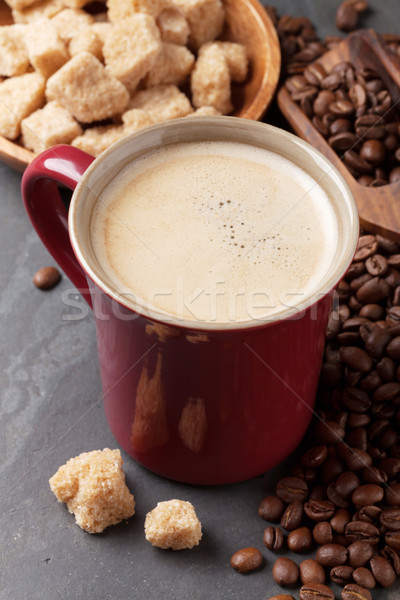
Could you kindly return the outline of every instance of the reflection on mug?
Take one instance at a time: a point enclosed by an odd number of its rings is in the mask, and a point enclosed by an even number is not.
[[[150,336],[152,335],[156,335],[159,342],[165,342],[172,338],[178,337],[181,335],[180,331],[176,328],[165,325],[160,323],[154,322],[155,323],[150,323],[146,325],[146,334]]]
[[[148,361],[147,361],[140,378],[136,394],[136,404],[135,417],[132,425],[131,434],[131,442],[134,450],[139,453],[143,453],[155,447],[165,444],[169,440],[164,393],[161,381],[161,376],[162,360],[161,351],[159,351],[157,357],[154,375],[149,378],[148,369]]]
[[[203,447],[207,429],[207,422],[204,399],[199,398],[189,398],[182,411],[178,426],[178,430],[181,440],[186,447],[193,452],[199,452]]]

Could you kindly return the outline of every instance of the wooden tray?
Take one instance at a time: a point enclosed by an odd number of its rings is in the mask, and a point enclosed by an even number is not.
[[[362,228],[373,233],[379,233],[392,239],[400,240],[400,182],[378,187],[366,187],[359,184],[336,153],[330,147],[325,139],[316,129],[297,103],[293,101],[285,88],[281,88],[278,94],[278,106],[296,133],[324,154],[335,166],[340,172],[349,186],[355,198],[358,208]],[[357,68],[367,67],[372,68],[379,73],[392,96],[397,101],[400,97],[400,68],[398,63],[387,54],[377,34],[371,30],[361,30],[350,35],[336,47],[322,56],[316,61],[324,67],[328,73],[333,66],[343,61],[349,61]]]
[[[232,99],[234,107],[234,115],[255,120],[260,120],[265,113],[275,93],[279,78],[281,61],[280,46],[276,30],[263,6],[256,0],[224,0],[226,11],[226,19],[222,39],[243,43],[246,47],[250,63],[250,70],[249,77],[243,85],[232,85]],[[10,141],[0,136],[0,160],[18,171],[23,171],[27,165],[35,157],[34,153],[24,148],[17,142]],[[3,0],[0,0],[0,26],[13,23],[10,10]]]

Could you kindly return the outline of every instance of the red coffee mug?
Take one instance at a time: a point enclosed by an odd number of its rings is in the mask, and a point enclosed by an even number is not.
[[[244,480],[263,473],[287,457],[301,441],[312,416],[323,353],[326,327],[332,303],[333,291],[350,264],[358,242],[358,215],[351,193],[341,176],[321,154],[297,137],[263,123],[230,117],[195,117],[166,122],[147,128],[115,144],[96,159],[70,146],[56,146],[42,153],[27,167],[22,180],[22,194],[28,215],[44,244],[93,309],[95,317],[105,412],[111,431],[124,450],[145,467],[168,478],[193,484],[220,484]],[[134,306],[113,288],[93,256],[89,238],[89,222],[93,206],[105,185],[125,166],[155,148],[182,141],[194,143],[199,140],[220,140],[260,146],[287,157],[315,179],[331,199],[338,221],[340,237],[334,266],[312,298],[286,310],[267,322],[249,321],[222,325],[159,317],[142,306]],[[57,182],[75,190],[68,214],[59,196]]]

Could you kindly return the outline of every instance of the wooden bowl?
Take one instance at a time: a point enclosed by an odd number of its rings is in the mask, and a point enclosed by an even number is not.
[[[224,0],[226,15],[225,26],[220,39],[239,42],[246,46],[250,64],[249,76],[244,84],[232,84],[232,99],[234,107],[233,115],[255,120],[261,119],[265,113],[275,93],[280,73],[281,58],[279,41],[274,26],[262,5],[256,0]],[[22,172],[36,155],[16,141],[11,141],[0,136],[0,160],[15,169]],[[0,25],[12,24],[12,19],[10,10],[3,0],[0,0]]]
[[[336,153],[329,145],[323,136],[316,129],[297,103],[293,101],[286,89],[282,87],[277,96],[279,107],[295,132],[324,154],[335,166],[340,172],[351,189],[357,204],[362,228],[372,233],[377,233],[398,241],[400,240],[400,181],[379,187],[367,187],[359,184]],[[394,99],[400,98],[400,66],[394,57],[390,57],[385,50],[378,35],[372,30],[363,30],[349,35],[346,39],[314,62],[321,64],[328,73],[335,65],[344,61],[349,61],[357,68],[369,67],[377,71]]]

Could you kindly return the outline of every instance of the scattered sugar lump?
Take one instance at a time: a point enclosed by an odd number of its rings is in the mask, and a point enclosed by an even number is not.
[[[69,511],[75,515],[76,524],[89,533],[100,533],[107,527],[119,523],[135,514],[135,504],[134,497],[126,486],[120,450],[106,449],[87,452],[69,460],[49,479],[50,488],[60,502],[66,503]]]
[[[152,545],[164,549],[170,549],[174,550],[189,549],[199,544],[202,536],[201,524],[195,512],[193,505],[189,502],[176,499],[173,499],[168,501],[158,502],[157,506],[146,515],[145,524],[145,537]]]

